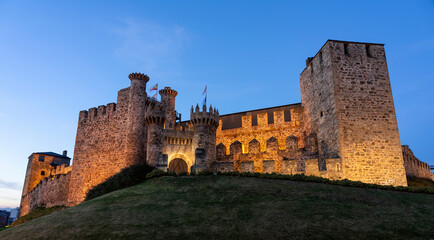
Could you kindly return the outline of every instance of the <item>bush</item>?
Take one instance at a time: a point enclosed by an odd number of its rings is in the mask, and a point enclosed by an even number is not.
[[[87,193],[85,201],[95,198],[113,191],[136,185],[143,182],[147,179],[147,174],[153,171],[155,169],[145,164],[137,164],[123,169],[118,173],[112,176],[105,181],[101,183],[93,188]]]
[[[420,178],[412,176],[407,176],[407,180],[409,188],[410,187],[414,187],[433,188],[434,190],[434,181],[430,180],[431,179]]]

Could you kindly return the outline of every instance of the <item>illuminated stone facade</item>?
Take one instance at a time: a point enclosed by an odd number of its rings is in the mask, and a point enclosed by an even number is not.
[[[406,186],[406,170],[403,155],[400,141],[383,44],[361,43],[328,40],[314,57],[308,59],[300,77],[301,103],[292,104],[219,116],[218,109],[205,106],[192,107],[189,121],[179,122],[175,108],[175,98],[179,93],[169,87],[160,90],[161,101],[153,100],[146,95],[146,84],[149,80],[148,76],[138,73],[129,74],[131,86],[119,91],[117,102],[80,112],[72,170],[59,180],[59,186],[68,182],[67,192],[58,198],[58,203],[73,205],[82,202],[89,190],[126,167],[143,162],[162,170],[179,171],[233,171],[315,175],[333,179],[350,179],[370,183]],[[44,178],[27,175],[23,197],[30,191],[34,192],[31,198],[23,198],[22,207],[29,209],[39,205],[53,205],[53,201],[39,199],[44,192],[55,192],[55,177],[35,189],[35,185]],[[39,171],[39,167],[29,163],[28,172]]]
[[[25,179],[20,206],[20,215],[22,216],[27,214],[32,209],[38,206],[47,206],[62,205],[66,204],[68,190],[69,188],[69,178],[71,169],[70,162],[70,158],[66,156],[68,152],[64,151],[62,155],[51,152],[40,152],[34,153],[29,156]]]
[[[427,163],[421,161],[416,157],[414,155],[412,151],[409,147],[408,145],[403,145],[402,148],[404,161],[404,165],[406,173],[407,176],[411,176],[421,178],[429,179],[433,181],[434,181],[434,173],[431,172],[430,167]]]

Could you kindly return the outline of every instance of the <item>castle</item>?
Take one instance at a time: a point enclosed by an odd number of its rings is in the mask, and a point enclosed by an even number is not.
[[[140,73],[130,73],[131,86],[118,92],[117,103],[111,103],[80,112],[75,145],[73,165],[67,156],[53,153],[35,153],[30,155],[21,203],[21,217],[37,206],[75,205],[83,201],[89,190],[126,167],[144,162],[159,169],[179,172],[210,171],[273,172],[285,174],[304,174],[336,179],[347,179],[384,185],[407,186],[406,174],[433,179],[427,164],[418,160],[407,146],[401,146],[384,48],[383,44],[365,43],[328,40],[314,57],[307,59],[305,68],[300,75],[301,103],[292,104],[219,116],[219,110],[207,105],[191,107],[190,121],[178,121],[174,103],[178,92],[168,86],[159,91],[161,101],[150,99],[146,93],[146,85],[149,80],[148,76]]]

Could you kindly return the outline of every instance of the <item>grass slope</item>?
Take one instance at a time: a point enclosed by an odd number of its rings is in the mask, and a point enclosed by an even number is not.
[[[73,207],[44,216],[0,232],[0,239],[171,239],[175,238],[204,239],[275,239],[279,238],[304,239],[429,239],[434,237],[434,195],[347,187],[315,183],[268,179],[221,176],[202,176],[198,177],[164,177],[152,179],[136,186],[113,192]]]
[[[67,207],[63,206],[55,206],[53,207],[47,208],[43,207],[39,207],[35,209],[30,213],[24,216],[19,218],[11,224],[13,225],[11,226],[16,226],[23,223],[52,213],[61,210]]]

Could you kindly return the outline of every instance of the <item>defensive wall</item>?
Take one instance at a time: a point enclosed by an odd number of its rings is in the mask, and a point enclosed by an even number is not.
[[[23,187],[23,195],[35,187],[41,181],[48,176],[55,175],[50,173],[56,168],[58,172],[62,168],[68,167],[70,163],[70,158],[66,156],[67,151],[64,151],[64,155],[57,154],[52,152],[41,152],[33,153],[29,156],[28,161],[26,173],[25,180]]]
[[[48,177],[45,178],[41,181],[30,191],[26,194],[22,196],[20,207],[20,216],[23,216],[27,214],[37,207],[51,207],[59,205],[67,205],[67,199],[69,188],[71,173],[70,171],[65,174],[60,174]]]
[[[310,175],[324,176],[329,175],[326,171],[319,171],[318,154],[318,144],[315,135],[306,136],[304,120],[304,110],[301,103],[255,110],[220,116],[220,122],[217,132],[216,162],[214,164],[215,171],[225,171],[274,172],[288,174],[304,173]],[[336,165],[335,160],[330,160],[330,169],[336,169]],[[331,178],[339,178],[339,173],[330,174]]]
[[[323,170],[319,169],[318,144],[315,134],[311,134],[303,139],[300,145],[298,138],[292,135],[287,137],[283,142],[284,148],[280,147],[279,140],[272,136],[265,142],[264,147],[261,147],[261,143],[254,138],[244,148],[248,147],[248,151],[243,150],[243,144],[238,140],[229,145],[229,153],[226,152],[226,146],[221,142],[216,148],[216,161],[213,165],[213,170],[224,172],[231,171],[250,172],[271,173],[273,172],[285,174],[301,174],[319,176],[334,179],[340,179],[342,176],[341,165],[342,163],[340,158],[336,158],[326,159],[327,169]],[[302,145],[302,148],[298,147]]]
[[[415,157],[412,151],[409,147],[408,145],[402,145],[402,150],[404,161],[404,165],[407,177],[408,176],[412,176],[420,178],[425,178],[434,181],[434,173],[432,173],[428,164],[419,160],[417,157]]]
[[[102,182],[122,169],[130,165],[126,160],[126,154],[124,150],[126,143],[126,132],[128,117],[128,101],[130,88],[126,88],[118,91],[117,103],[110,103],[105,106],[103,105],[96,108],[91,108],[87,111],[81,111],[79,117],[74,154],[74,162],[72,166],[72,170],[69,195],[68,198],[71,205],[75,204],[84,200],[88,190]]]

